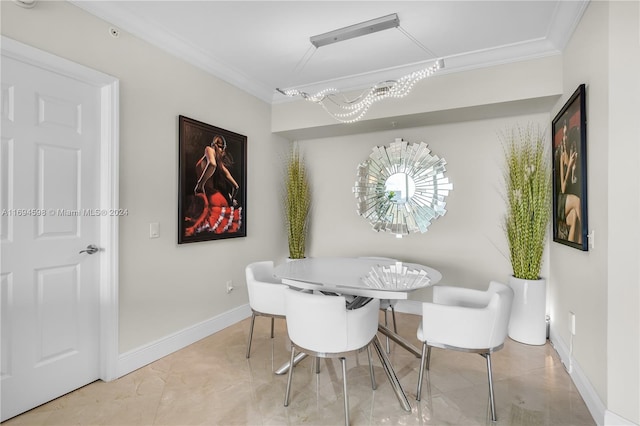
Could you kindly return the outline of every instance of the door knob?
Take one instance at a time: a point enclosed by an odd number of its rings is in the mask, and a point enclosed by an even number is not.
[[[93,254],[99,251],[99,249],[96,245],[92,244],[89,245],[85,248],[87,249],[82,250],[78,253],[82,254],[81,253]]]

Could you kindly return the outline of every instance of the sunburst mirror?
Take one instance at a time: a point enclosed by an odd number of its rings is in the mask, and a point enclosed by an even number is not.
[[[426,143],[411,143],[398,138],[387,147],[375,147],[367,160],[358,166],[356,183],[353,189],[356,198],[358,214],[369,220],[375,231],[389,232],[399,237],[414,232],[426,232],[432,221],[445,213],[445,198],[454,187],[445,174],[446,160],[432,154]]]

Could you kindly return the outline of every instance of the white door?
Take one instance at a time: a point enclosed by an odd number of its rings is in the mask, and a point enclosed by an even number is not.
[[[2,61],[2,126],[0,168],[1,204],[0,230],[1,246],[1,416],[4,420],[100,378],[100,253],[80,252],[93,244],[100,247],[100,94],[100,89],[75,79],[3,56]]]

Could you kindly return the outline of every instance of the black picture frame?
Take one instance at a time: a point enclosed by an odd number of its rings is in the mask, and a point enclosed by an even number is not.
[[[585,84],[581,84],[554,118],[552,122],[552,141],[553,227],[553,241],[584,251],[588,251],[587,170],[587,139],[586,116],[586,89]]]
[[[178,119],[179,125],[178,239],[178,244],[207,241],[246,236],[246,209],[247,137],[243,135],[214,126],[180,115]]]

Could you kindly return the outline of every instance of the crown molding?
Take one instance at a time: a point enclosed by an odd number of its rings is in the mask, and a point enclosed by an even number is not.
[[[224,63],[219,59],[210,55],[194,46],[182,38],[159,25],[149,23],[144,16],[140,16],[128,10],[118,8],[119,12],[115,12],[114,2],[67,0],[72,4],[99,18],[124,29],[129,33],[165,51],[173,56],[177,57],[268,103],[272,102],[273,93],[275,89],[255,81],[247,76],[242,72]],[[107,8],[105,3],[110,3]]]
[[[72,4],[114,25],[126,28],[129,33],[140,38],[250,94],[270,104],[274,104],[291,101],[291,99],[276,92],[275,88],[249,77],[245,74],[193,45],[179,36],[156,24],[151,24],[145,18],[123,8],[114,8],[114,2],[110,2],[109,7],[105,7],[105,2],[67,0]],[[459,72],[488,67],[506,63],[522,61],[561,54],[590,1],[581,0],[577,1],[558,1],[552,22],[547,31],[547,37],[443,58],[447,66],[437,73],[441,74]],[[343,92],[363,89],[383,80],[395,79],[432,64],[433,60],[427,61],[315,83],[311,85],[291,87],[311,93],[317,92],[327,87],[334,87]]]
[[[578,1],[558,1],[555,12],[548,30],[546,38],[561,51],[565,48],[574,31],[581,19],[591,0],[580,0]]]

